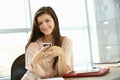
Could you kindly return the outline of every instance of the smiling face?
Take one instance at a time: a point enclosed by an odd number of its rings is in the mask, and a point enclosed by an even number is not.
[[[39,27],[40,31],[45,35],[51,35],[54,29],[54,25],[55,26],[53,18],[48,14],[43,14],[37,18],[37,20]]]

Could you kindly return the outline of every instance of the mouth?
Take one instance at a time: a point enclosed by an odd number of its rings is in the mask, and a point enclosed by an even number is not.
[[[50,32],[48,31],[51,29],[47,28],[42,31],[46,32]]]
[[[47,28],[43,30],[43,33],[48,34],[51,32],[50,28]]]

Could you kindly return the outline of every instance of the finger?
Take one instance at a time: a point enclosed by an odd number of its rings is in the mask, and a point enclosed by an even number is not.
[[[47,51],[51,51],[55,50],[55,47],[53,46],[48,49],[47,50]]]
[[[47,51],[45,55],[47,57],[53,58],[57,56],[59,56],[54,52],[56,51]]]
[[[50,51],[46,51],[45,54],[46,52],[45,57],[48,57],[52,55],[53,53]]]

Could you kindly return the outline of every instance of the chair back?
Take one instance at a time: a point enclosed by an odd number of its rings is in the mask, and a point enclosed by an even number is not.
[[[23,55],[18,56],[13,63],[11,69],[11,80],[21,80],[22,76],[24,75],[27,70],[25,68],[25,54],[21,54]]]

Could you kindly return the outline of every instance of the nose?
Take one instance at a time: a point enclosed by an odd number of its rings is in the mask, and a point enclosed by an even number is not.
[[[47,27],[47,23],[44,22],[42,26],[45,27]]]

